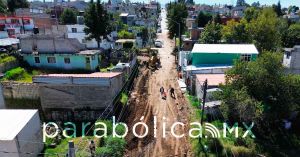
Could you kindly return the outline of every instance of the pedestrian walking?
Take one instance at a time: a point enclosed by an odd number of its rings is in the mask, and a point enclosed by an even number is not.
[[[162,86],[160,89],[161,96],[162,96],[164,92],[164,88]]]
[[[175,90],[172,86],[170,89],[170,96],[173,98],[175,98]]]

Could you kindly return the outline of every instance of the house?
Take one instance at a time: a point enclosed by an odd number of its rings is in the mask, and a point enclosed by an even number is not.
[[[58,74],[38,75],[33,78],[33,82],[39,84],[39,90],[41,102],[42,109],[45,111],[47,119],[56,120],[73,120],[78,121],[91,120],[95,120],[107,109],[112,110],[114,109],[113,102],[116,96],[121,90],[125,81],[123,73],[119,72],[111,72],[107,73],[95,72],[97,73],[85,74]]]
[[[9,37],[16,38],[18,34],[24,33],[27,31],[32,31],[34,27],[34,23],[32,17],[20,16],[0,16],[0,31],[7,31],[9,36]]]
[[[237,7],[233,7],[231,11],[232,18],[233,17],[237,17],[242,18],[244,15],[244,11],[245,11],[247,7],[245,6],[235,6]]]
[[[180,73],[184,82],[187,84],[188,89],[194,93],[195,91],[196,74],[224,74],[228,69],[232,68],[235,60],[251,61],[256,59],[258,55],[258,51],[253,44],[195,44],[192,51],[181,51],[179,54],[179,64],[182,68]]]
[[[202,32],[203,32],[204,28],[197,27],[193,27],[188,29],[190,32],[190,38],[184,38],[183,41],[183,51],[191,51],[193,48],[195,43],[197,43],[199,39]]]
[[[292,48],[287,48],[283,50],[285,50],[283,58],[283,64],[285,68],[286,66],[286,71],[289,73],[300,74],[300,45],[297,45]]]
[[[203,88],[204,90],[203,84],[205,81],[206,80],[207,80],[208,88],[206,89],[214,89],[218,88],[220,84],[225,84],[225,74],[196,74],[196,78],[194,84],[195,82],[195,94],[199,100],[203,98]],[[208,98],[210,97],[209,95]]]
[[[82,70],[95,71],[98,66],[100,62],[100,50],[86,50],[85,46],[76,39],[71,39],[63,37],[58,37],[51,35],[32,35],[30,36],[24,37],[20,39],[20,45],[21,49],[20,53],[25,61],[31,66],[35,67],[51,69],[55,69],[74,70],[78,69]]]
[[[239,59],[247,61],[251,61],[256,59],[258,55],[258,51],[254,45],[252,44],[195,44],[192,51],[191,50],[192,60],[192,65],[197,66],[201,66],[201,65],[205,66],[210,65],[233,65],[234,61],[235,60]]]
[[[98,44],[96,40],[95,39],[89,40],[86,39],[87,36],[84,31],[85,25],[77,24],[73,25],[65,25],[66,29],[67,33],[66,31],[67,38],[74,38],[78,40],[81,44],[85,44],[88,49],[94,49],[98,48]],[[105,39],[103,39],[100,44],[101,45],[99,46],[105,50],[111,49],[111,45],[112,43]]]
[[[115,49],[130,48],[134,47],[137,43],[136,44],[136,39],[118,39],[115,43]]]
[[[43,150],[44,146],[42,135],[41,124],[39,115],[38,110],[12,110],[0,109],[0,123],[1,127],[0,132],[0,157],[36,157]]]

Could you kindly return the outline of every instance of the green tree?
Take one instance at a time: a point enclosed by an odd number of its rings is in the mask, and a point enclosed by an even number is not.
[[[221,32],[222,26],[220,24],[212,22],[209,22],[204,29],[204,30],[201,35],[200,40],[201,43],[209,44],[218,43],[220,42],[222,36]]]
[[[243,18],[240,22],[237,22],[233,20],[229,21],[224,27],[223,25],[222,32],[222,39],[223,39],[228,43],[248,43],[249,41],[249,35],[246,30],[247,20],[246,22]]]
[[[292,47],[296,45],[300,45],[300,23],[298,23],[294,24],[290,25],[290,26],[287,31],[286,36],[286,37],[283,42],[284,42],[284,46],[287,47]]]
[[[222,24],[222,20],[220,15],[219,14],[218,12],[213,18],[213,20],[215,23]]]
[[[243,19],[244,18],[247,22],[249,22],[253,19],[256,19],[258,17],[260,10],[257,8],[253,7],[249,7],[245,10],[244,15]]]
[[[278,16],[282,16],[283,14],[281,8],[281,4],[279,0],[276,6],[275,4],[272,6],[277,15]]]
[[[201,11],[200,12],[197,17],[196,21],[198,25],[198,27],[205,27],[208,22],[212,20],[212,15],[207,13],[205,13]]]
[[[21,8],[28,8],[29,6],[29,4],[27,0],[7,0],[7,5],[8,9],[12,14],[16,9]]]
[[[282,54],[278,53],[270,52],[263,52],[260,56],[256,61],[248,62],[237,61],[232,69],[229,70],[226,74],[226,78],[227,82],[225,90],[227,93],[227,90],[237,90],[246,89],[246,90],[250,97],[254,99],[258,102],[262,102],[265,116],[268,120],[272,121],[272,117],[278,119],[288,116],[291,112],[300,107],[299,99],[300,89],[295,88],[300,87],[299,80],[292,76],[284,74],[284,69],[282,65]]]
[[[6,13],[7,11],[7,6],[5,1],[3,0],[1,0],[0,3],[0,13]]]
[[[187,18],[188,14],[186,6],[184,3],[172,3],[168,5],[168,16],[167,14],[168,19],[168,23],[169,37],[170,39],[174,38],[174,37],[176,33],[176,37],[179,37],[179,23],[180,25],[180,33],[183,35],[186,29],[185,19]]]
[[[277,51],[281,46],[281,38],[280,33],[278,27],[279,21],[276,14],[273,10],[272,8],[266,8],[262,10],[257,18],[250,21],[250,22],[247,26],[247,30],[249,34],[252,41],[260,51],[265,50],[272,50]]]
[[[96,155],[99,156],[106,156],[119,157],[123,157],[125,150],[126,143],[125,139],[121,138],[118,138],[110,136],[105,139],[105,147],[97,148],[96,151]]]
[[[134,34],[125,30],[121,30],[123,31],[118,32],[118,38],[121,39],[134,39]]]
[[[88,8],[85,11],[84,17],[84,21],[86,26],[84,30],[87,36],[88,35],[87,39],[94,39],[97,41],[98,47],[99,49],[100,47],[101,37],[107,38],[106,37],[106,35],[111,31],[111,27],[109,22],[109,16],[107,12],[103,7],[100,1],[101,0],[97,0],[97,1],[95,4],[93,0],[91,0],[91,1]]]
[[[61,23],[65,25],[68,24],[76,24],[77,22],[77,17],[76,19],[77,13],[77,12],[72,9],[68,8],[64,9],[64,10],[60,18]]]
[[[236,5],[237,6],[246,6],[248,4],[244,1],[246,0],[237,0]]]

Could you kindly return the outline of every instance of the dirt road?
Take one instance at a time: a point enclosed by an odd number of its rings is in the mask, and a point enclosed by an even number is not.
[[[174,122],[180,122],[188,124],[189,109],[186,101],[180,90],[180,88],[177,82],[177,75],[174,56],[171,53],[174,47],[174,43],[168,37],[168,32],[166,29],[166,19],[164,12],[162,14],[162,33],[158,34],[158,39],[164,41],[163,47],[159,49],[159,56],[161,60],[161,67],[158,71],[152,72],[145,68],[141,68],[141,72],[139,77],[135,84],[135,90],[132,94],[129,103],[131,112],[128,118],[129,128],[131,128],[134,123],[142,121],[146,123],[149,127],[149,135],[141,139],[131,136],[127,137],[128,146],[126,156],[149,156],[153,157],[164,156],[190,156],[190,147],[187,136],[178,139],[171,135],[171,127]],[[171,87],[175,88],[176,98],[171,98],[169,92],[166,100],[161,98],[159,90],[162,85],[166,91]],[[183,133],[187,134],[189,128],[178,125],[175,129],[175,133],[179,135]],[[139,127],[138,129],[141,134],[145,132],[145,127]],[[154,115],[157,119],[156,125],[153,120]],[[164,135],[163,130],[165,130],[165,138],[162,136]],[[154,131],[156,126],[156,137]],[[143,120],[139,119],[144,116]],[[162,125],[165,124],[165,127]]]

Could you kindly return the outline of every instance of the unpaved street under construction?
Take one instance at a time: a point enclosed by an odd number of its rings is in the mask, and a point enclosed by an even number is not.
[[[174,132],[179,135],[183,133],[186,135],[181,138],[175,138],[171,133],[171,127],[174,122],[181,122],[185,124],[189,123],[189,106],[183,95],[177,82],[177,75],[175,63],[175,58],[171,53],[174,47],[174,41],[168,39],[168,33],[166,29],[166,18],[164,10],[162,13],[162,33],[158,34],[158,39],[164,42],[163,47],[159,49],[159,55],[161,62],[161,68],[155,71],[150,70],[145,67],[140,67],[140,72],[134,84],[134,89],[130,95],[129,104],[129,113],[126,122],[129,128],[129,136],[126,138],[127,144],[126,156],[138,157],[147,156],[155,157],[164,156],[191,156],[190,145],[188,139],[188,124],[183,127],[177,125]],[[133,125],[139,122],[143,122],[147,124],[149,131],[146,137],[140,138],[135,137],[132,133]],[[160,87],[163,86],[166,92],[172,86],[175,90],[176,98],[172,98],[168,92],[166,100],[162,99],[160,93]],[[145,127],[137,126],[137,133],[141,134],[145,133]],[[156,124],[154,121],[154,117],[156,117]],[[165,139],[164,136],[163,129],[165,132]]]

